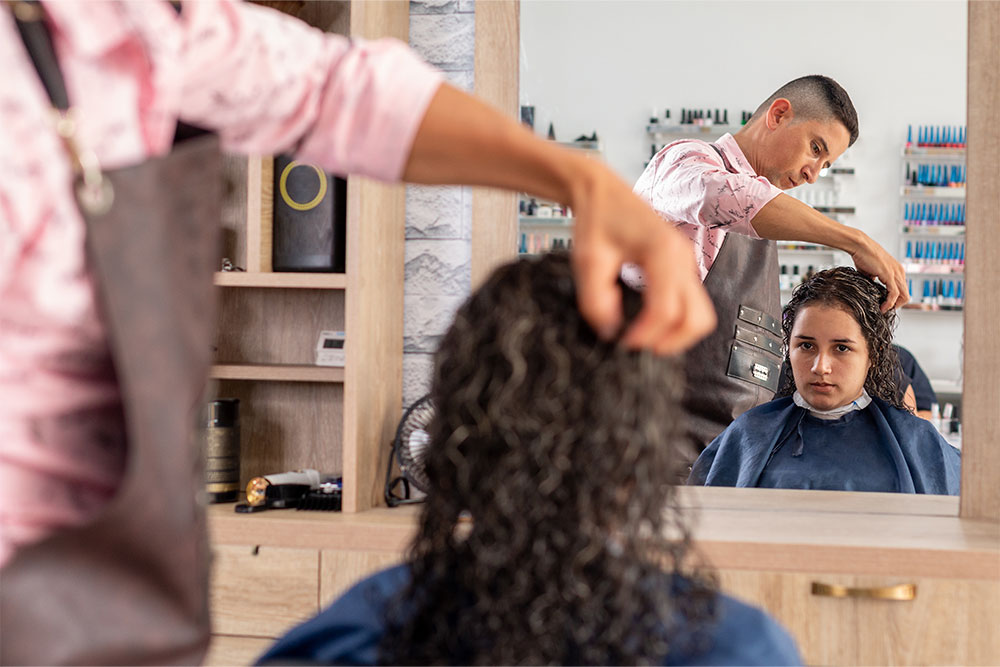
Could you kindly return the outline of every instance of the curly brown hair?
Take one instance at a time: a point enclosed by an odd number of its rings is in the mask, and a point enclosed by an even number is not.
[[[900,380],[898,355],[892,343],[897,317],[894,309],[882,314],[880,307],[887,297],[887,288],[851,267],[841,266],[818,272],[795,288],[791,298],[783,310],[782,321],[784,362],[778,397],[790,395],[796,390],[789,357],[791,333],[798,313],[805,307],[819,305],[838,308],[848,313],[857,321],[867,343],[870,365],[864,386],[869,395],[877,397],[898,408],[908,410],[903,404],[899,384]]]
[[[678,361],[599,340],[578,311],[571,262],[566,254],[550,254],[500,267],[459,310],[437,353],[432,391],[436,414],[430,425],[426,467],[431,486],[408,557],[412,583],[390,608],[388,627],[379,650],[385,664],[632,664],[661,662],[670,647],[693,651],[714,611],[715,583],[693,556],[688,527],[673,500],[671,480],[678,462],[671,444],[681,437],[681,379]],[[634,317],[641,305],[641,295],[622,285],[627,321]]]

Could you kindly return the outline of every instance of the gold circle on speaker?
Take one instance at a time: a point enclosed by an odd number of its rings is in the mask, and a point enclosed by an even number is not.
[[[328,185],[326,175],[322,170],[315,166],[303,164],[297,161],[291,161],[282,171],[279,181],[279,189],[282,199],[290,208],[300,211],[306,211],[316,207],[322,201],[326,194]],[[320,183],[319,191],[315,197],[310,201],[306,203],[300,203],[293,200],[287,190],[287,178],[292,169],[298,166],[311,167],[317,173]]]

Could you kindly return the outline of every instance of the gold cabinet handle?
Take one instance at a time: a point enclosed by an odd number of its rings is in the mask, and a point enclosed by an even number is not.
[[[812,582],[812,595],[840,598],[844,597],[902,601],[909,601],[916,598],[917,586],[913,584],[902,584],[894,586],[880,587],[849,587],[818,582]]]

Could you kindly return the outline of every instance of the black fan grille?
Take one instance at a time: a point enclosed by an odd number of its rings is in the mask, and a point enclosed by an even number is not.
[[[425,396],[411,406],[404,417],[397,434],[396,443],[397,461],[402,475],[415,487],[424,492],[428,491],[429,485],[423,463],[423,457],[430,440],[429,436],[425,429],[433,416],[434,408],[429,396]]]

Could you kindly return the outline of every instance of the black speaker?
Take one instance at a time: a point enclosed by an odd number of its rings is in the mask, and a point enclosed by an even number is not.
[[[274,158],[272,267],[275,272],[345,272],[346,214],[347,181],[326,173],[320,167],[295,161],[291,156],[281,155]]]

